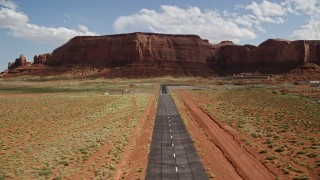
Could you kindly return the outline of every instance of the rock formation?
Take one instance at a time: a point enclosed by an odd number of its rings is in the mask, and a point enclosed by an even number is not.
[[[295,41],[291,41],[279,39],[269,39],[262,43],[257,47],[251,45],[247,45],[241,46],[237,45],[223,46],[217,54],[217,63],[225,69],[229,73],[233,72],[250,71],[260,71],[275,73],[287,72],[292,69],[300,66],[306,63],[312,63],[319,64],[320,49],[319,44],[320,41],[307,41],[301,40]]]
[[[46,62],[47,61],[51,59],[52,55],[50,53],[46,53],[46,54],[35,55],[34,58],[34,60],[33,64],[45,64]]]
[[[22,54],[20,54],[19,58],[16,59],[13,63],[11,62],[8,63],[8,69],[14,69],[14,68],[27,66],[27,64],[28,64],[26,59],[24,55]]]
[[[137,61],[166,61],[201,62],[205,63],[209,59],[213,57],[215,51],[214,46],[207,41],[202,39],[198,36],[194,35],[172,35],[148,33],[133,33],[129,34],[125,34],[93,37],[89,36],[75,37],[62,46],[53,51],[51,59],[45,63],[48,65],[55,66],[74,64],[84,64],[88,65],[112,67],[119,66]]]
[[[290,41],[279,39],[270,39],[262,43],[258,46],[248,45],[236,45],[229,41],[223,41],[219,44],[212,44],[196,35],[178,35],[147,33],[131,33],[129,34],[124,34],[101,36],[81,36],[72,38],[65,44],[54,50],[52,54],[44,54],[34,56],[34,62],[32,67],[28,67],[28,72],[39,72],[42,67],[58,73],[64,72],[70,70],[74,71],[74,68],[89,68],[106,69],[102,71],[113,77],[123,76],[130,77],[142,77],[172,75],[177,76],[184,75],[211,76],[214,74],[226,74],[230,73],[255,71],[273,73],[284,73],[308,63],[320,64],[320,41],[308,41],[304,40],[294,41]],[[9,74],[14,69],[18,67],[25,67],[27,63],[23,55],[13,63],[9,63]],[[19,72],[24,71],[20,68]]]

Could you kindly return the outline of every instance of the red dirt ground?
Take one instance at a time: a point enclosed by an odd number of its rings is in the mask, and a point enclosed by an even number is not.
[[[187,124],[187,128],[194,138],[197,150],[200,155],[205,166],[213,175],[217,179],[275,179],[277,174],[276,169],[270,169],[273,167],[268,167],[261,162],[257,157],[258,153],[254,154],[252,150],[248,147],[243,146],[236,136],[236,133],[230,133],[231,129],[227,129],[220,125],[218,121],[208,115],[186,94],[180,91],[178,93],[181,98],[182,102],[178,103],[178,107],[183,115],[188,116],[191,121]]]
[[[116,166],[116,170],[114,174],[114,179],[144,179],[146,172],[147,166],[148,156],[151,140],[153,129],[154,118],[156,111],[157,94],[155,94],[150,100],[146,108],[143,112],[137,126],[136,127],[127,146],[126,147],[118,165]]]

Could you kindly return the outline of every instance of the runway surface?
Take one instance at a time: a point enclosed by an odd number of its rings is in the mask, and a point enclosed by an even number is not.
[[[193,144],[186,128],[173,100],[167,89],[166,85],[161,85],[159,98],[153,133],[149,156],[146,176],[146,180],[165,179],[179,179],[183,180],[194,179],[200,180],[204,179],[208,179],[205,170]]]

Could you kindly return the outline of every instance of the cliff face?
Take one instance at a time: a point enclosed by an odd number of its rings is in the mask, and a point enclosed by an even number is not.
[[[313,40],[309,40],[305,41],[305,52],[304,61],[316,64],[320,64],[320,40],[316,40],[312,41]]]
[[[249,45],[239,46],[237,45],[223,46],[217,54],[217,60],[218,64],[222,66],[229,73],[233,72],[250,71],[278,72],[286,72],[292,69],[302,65],[306,63],[312,63],[319,64],[319,58],[320,52],[319,43],[320,41],[306,41],[302,40],[296,41],[290,41],[278,39],[270,39],[260,44],[258,47]]]
[[[137,61],[179,61],[188,62],[193,61],[205,63],[208,59],[213,57],[215,52],[214,46],[197,36],[193,35],[170,35],[146,33],[133,33],[129,34],[114,35],[94,37],[76,37],[52,52],[52,58],[44,63],[48,65],[55,66],[77,64],[81,64],[106,67],[122,66]]]
[[[50,60],[52,56],[50,53],[47,53],[45,54],[36,55],[34,56],[34,60],[33,64],[45,64],[47,60]]]
[[[25,67],[27,72],[32,72],[36,73],[42,69],[50,69],[58,72],[59,67],[64,72],[76,68],[91,67],[101,69],[107,69],[106,72],[114,77],[120,76],[131,77],[144,77],[170,75],[181,76],[185,75],[208,76],[215,74],[226,74],[257,71],[265,73],[284,73],[307,63],[320,64],[320,40],[311,41],[309,40],[290,41],[278,39],[269,39],[257,46],[249,45],[236,45],[229,41],[224,41],[219,44],[212,44],[196,35],[178,35],[147,33],[131,33],[129,34],[124,34],[101,36],[85,36],[75,37],[71,39],[65,44],[54,50],[52,54],[43,54],[34,57],[34,64],[29,67],[24,57],[20,57],[13,63],[9,63],[9,72],[18,72],[13,70],[19,66],[19,73]],[[53,66],[58,68],[49,68]]]

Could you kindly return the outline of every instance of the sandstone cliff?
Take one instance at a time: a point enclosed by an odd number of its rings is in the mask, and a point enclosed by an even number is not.
[[[47,61],[51,59],[52,55],[50,53],[46,53],[46,54],[35,55],[34,58],[34,60],[33,64],[45,64],[46,62]]]
[[[240,45],[231,45],[222,47],[216,56],[217,58],[217,64],[223,67],[224,70],[230,73],[232,72],[251,71],[255,71],[275,73],[287,72],[294,68],[298,67],[306,63],[312,63],[319,64],[320,50],[319,45],[320,41],[307,41],[301,40],[295,41],[291,41],[279,39],[269,39],[262,43],[257,47],[250,45],[238,46]]]
[[[308,63],[320,64],[320,40],[310,41],[303,40],[295,41],[291,41],[279,39],[269,39],[257,46],[249,45],[236,45],[229,41],[223,41],[219,44],[212,44],[196,35],[178,35],[147,33],[131,33],[129,34],[124,34],[101,36],[81,36],[70,39],[67,43],[56,49],[50,54],[35,55],[33,66],[28,65],[25,58],[21,56],[13,63],[9,63],[9,72],[31,72],[37,74],[42,68],[46,75],[49,71],[60,73],[83,68],[97,68],[99,72],[104,72],[104,75],[115,77],[123,76],[128,77],[140,77],[161,76],[168,75],[181,76],[185,75],[190,76],[211,76],[214,74],[227,74],[241,72],[250,72],[254,71],[272,73],[284,73]],[[19,71],[14,70],[19,67]]]
[[[44,63],[53,66],[80,64],[90,65],[102,67],[111,67],[120,66],[137,61],[165,61],[200,62],[204,63],[209,59],[213,57],[215,52],[214,46],[207,41],[202,39],[198,36],[194,35],[172,35],[148,33],[133,33],[129,34],[125,34],[91,37],[75,37],[62,46],[53,51],[52,58]]]

